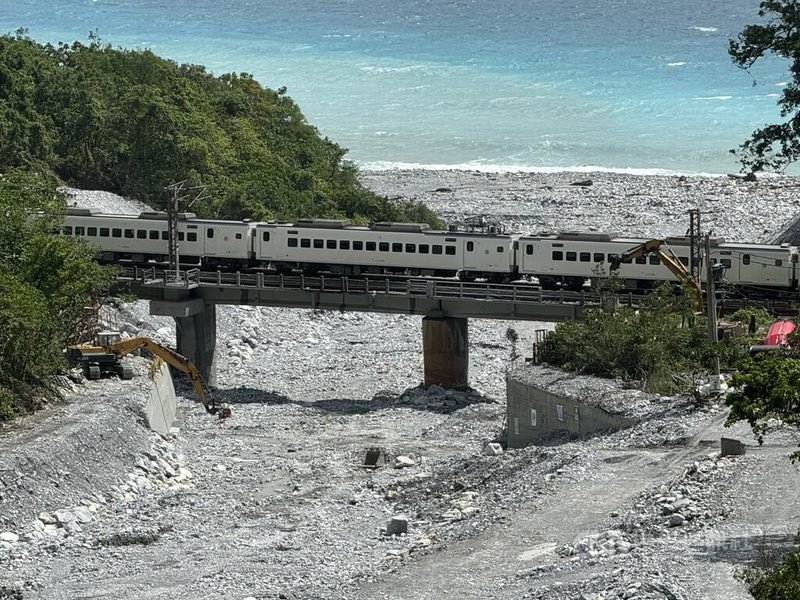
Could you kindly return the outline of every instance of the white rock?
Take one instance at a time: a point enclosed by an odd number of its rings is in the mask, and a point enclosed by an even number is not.
[[[7,531],[0,533],[0,540],[6,542],[11,543],[15,543],[19,541],[19,536],[15,533]]]
[[[409,456],[401,455],[395,458],[393,462],[393,467],[397,469],[409,467],[412,467],[416,465],[415,461],[408,457]]]
[[[82,523],[88,523],[92,522],[93,518],[91,513],[88,508],[80,506],[73,509],[73,513],[77,522]]]
[[[48,512],[44,511],[39,513],[38,520],[39,520],[46,525],[49,524],[56,524],[57,522],[56,518]]]
[[[494,442],[486,444],[483,451],[485,455],[490,456],[496,456],[502,454],[503,450],[502,446],[499,443]]]
[[[686,520],[684,516],[680,513],[676,513],[670,516],[669,523],[670,526],[678,526],[683,525]]]

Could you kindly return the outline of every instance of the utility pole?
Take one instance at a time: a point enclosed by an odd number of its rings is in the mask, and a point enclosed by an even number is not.
[[[702,257],[701,249],[700,208],[694,208],[689,210],[690,224],[689,231],[690,253],[690,262],[689,269],[693,277],[700,282],[701,255]]]
[[[709,336],[712,342],[718,342],[718,329],[716,312],[715,282],[713,265],[711,259],[711,245],[710,234],[706,234],[705,239],[706,282],[707,290],[707,315],[709,331]]]
[[[180,203],[192,196],[192,191],[197,193],[186,208],[190,208],[197,200],[208,198],[205,186],[186,187],[186,180],[168,186],[164,189],[171,193],[171,198],[167,205],[168,237],[168,245],[169,265],[167,273],[167,283],[181,283],[180,272],[179,238],[178,229],[178,218],[180,207]]]

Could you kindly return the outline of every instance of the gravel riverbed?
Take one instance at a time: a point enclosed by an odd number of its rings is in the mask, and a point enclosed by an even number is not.
[[[796,494],[800,471],[785,458],[799,441],[796,432],[775,422],[764,446],[758,448],[745,426],[723,429],[724,405],[713,399],[699,407],[682,397],[643,397],[618,387],[618,402],[632,402],[641,422],[630,429],[584,440],[554,442],[489,456],[483,445],[501,439],[505,421],[505,375],[515,350],[506,334],[510,326],[520,335],[517,350],[526,355],[535,329],[553,324],[470,320],[470,393],[419,389],[422,373],[420,317],[247,307],[218,308],[218,401],[231,405],[232,417],[222,420],[204,413],[185,384],[180,384],[180,433],[165,440],[146,430],[140,413],[148,390],[148,360],[132,358],[136,378],[87,382],[65,390],[66,401],[0,430],[0,598],[217,598],[244,599],[579,598],[737,599],[749,597],[733,576],[738,566],[776,549],[790,548],[800,517]],[[729,178],[644,177],[607,173],[503,174],[445,171],[391,171],[362,173],[365,184],[383,194],[422,201],[454,224],[482,214],[513,231],[598,230],[646,237],[685,233],[690,208],[701,207],[704,225],[732,241],[771,241],[797,214],[796,180],[780,178],[750,182]],[[149,316],[146,303],[133,302],[104,313],[109,325],[174,343],[174,326],[171,320]],[[572,392],[614,401],[615,383],[568,376]],[[130,212],[138,207],[106,194],[77,192],[74,202]],[[750,445],[745,456],[719,458],[719,436],[737,437]],[[377,469],[362,469],[367,448],[384,448],[387,465]]]

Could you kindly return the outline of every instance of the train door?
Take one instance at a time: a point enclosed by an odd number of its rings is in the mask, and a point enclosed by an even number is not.
[[[256,255],[257,259],[262,260],[273,260],[277,258],[274,251],[274,232],[268,229],[262,228],[257,228],[255,231],[255,238],[254,242],[257,250]],[[296,244],[297,240],[296,238],[292,238],[294,243]]]
[[[205,229],[203,250],[205,256],[217,256],[218,252],[218,234],[217,227],[213,226],[207,226]]]
[[[464,242],[463,249],[463,270],[479,270],[479,263],[480,241],[472,240],[468,240]]]

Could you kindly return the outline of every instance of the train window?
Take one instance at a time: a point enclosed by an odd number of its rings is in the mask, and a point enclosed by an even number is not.
[[[262,234],[262,241],[267,242],[271,241],[270,240],[270,232],[268,231],[263,231]],[[294,248],[295,246],[296,248],[297,244],[296,238],[290,238],[290,243],[292,239],[295,241]],[[238,236],[241,234],[237,234],[237,238],[237,239],[241,239]],[[292,246],[291,242],[289,245]]]
[[[534,248],[532,244],[527,244],[525,250],[526,254],[529,255],[533,255],[533,250]]]
[[[109,228],[100,228],[99,231],[99,236],[102,237],[109,237],[110,233],[110,232]]]
[[[689,267],[689,262],[688,257],[680,256],[682,257],[679,257],[680,262],[685,266]]]
[[[326,248],[329,249],[336,249],[337,247],[337,241],[335,240],[326,240]]]
[[[122,229],[120,228],[113,228],[112,231],[112,237],[117,238],[121,238],[122,236]]]
[[[91,227],[87,228],[87,235],[89,236],[96,237],[97,235],[97,228],[95,227]]]
[[[392,252],[397,253],[401,252],[403,251],[403,247],[402,243],[392,243]]]
[[[191,232],[187,232],[187,241],[192,242],[196,242],[197,240],[197,233],[193,231]]]
[[[132,229],[125,229],[124,232],[124,237],[127,238],[131,239],[134,238],[134,230]]]
[[[474,251],[474,244],[472,241],[468,241],[466,244],[466,250],[470,252]]]
[[[456,253],[456,247],[454,246],[446,246],[445,249],[445,254],[448,255],[455,255]]]
[[[162,231],[161,234],[161,239],[164,240],[168,240],[169,238],[169,232],[167,231]]]
[[[563,260],[563,251],[558,250],[560,251],[553,251],[552,254],[552,260],[556,261],[560,261]]]
[[[579,255],[579,260],[582,262],[590,262],[591,260],[591,254],[588,252],[581,252]]]
[[[503,253],[504,251],[504,247],[502,246],[497,246],[497,252],[499,253]]]
[[[214,238],[215,232],[214,233],[214,228],[207,228],[206,232],[207,238],[211,239]]]
[[[372,241],[368,241],[367,243],[366,241],[366,250],[369,251],[375,251],[376,249],[376,242]]]
[[[73,228],[70,226],[64,226],[63,229],[63,234],[66,235],[72,235],[73,231]]]
[[[387,242],[379,242],[379,251],[384,252],[388,252],[389,250],[389,243]]]
[[[597,263],[603,263],[604,261],[605,255],[602,253],[594,253],[593,257],[593,261]]]
[[[731,259],[723,258],[721,260],[720,258],[720,263],[726,268],[731,268],[732,264]]]
[[[76,226],[75,229],[75,235],[77,236],[81,236],[85,235],[85,228],[82,226]]]
[[[184,241],[185,236],[184,232],[180,231],[178,233],[178,241]]]
[[[441,255],[444,248],[440,245],[433,245],[432,248],[432,254],[437,255]]]
[[[298,245],[298,239],[296,238],[288,238],[288,246],[291,247],[297,247]]]
[[[313,242],[313,247],[316,249],[322,249],[324,246],[324,241],[321,239],[314,239]]]
[[[660,258],[656,255],[652,255],[650,256],[649,257],[649,264],[652,265],[659,265],[662,263],[661,262]]]
[[[568,251],[567,253],[566,251],[566,260],[569,261],[573,262],[577,260],[577,253],[572,251]]]
[[[430,246],[427,244],[420,244],[418,248],[419,253],[422,254],[429,254],[430,250]]]
[[[340,240],[339,243],[339,249],[342,250],[349,250],[350,248],[350,241],[348,240]]]
[[[160,236],[160,232],[157,230],[150,230],[149,235],[149,239],[154,240],[158,240]]]
[[[361,251],[364,249],[364,245],[363,241],[353,241],[353,242],[352,246],[353,250]]]
[[[405,251],[408,253],[415,253],[416,251],[416,246],[415,244],[407,243],[405,246]]]
[[[747,265],[751,264],[750,263],[750,255],[748,254],[744,254],[742,257],[742,264]]]
[[[647,257],[641,256],[643,257],[638,257],[635,259],[635,263],[641,265],[646,264],[647,262]]]
[[[145,230],[138,230],[137,229],[136,234],[137,239],[147,239],[147,231]]]
[[[779,267],[782,266],[782,259],[776,259],[775,262],[775,266]]]
[[[307,238],[304,238],[300,240],[300,247],[303,248],[310,248],[311,246],[311,239]]]

